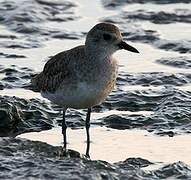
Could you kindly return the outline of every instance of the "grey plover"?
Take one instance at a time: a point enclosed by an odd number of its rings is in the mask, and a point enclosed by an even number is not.
[[[83,109],[87,108],[86,127],[87,138],[87,142],[90,142],[89,134],[90,120],[91,108],[96,105],[101,104],[113,89],[116,81],[117,73],[117,62],[112,56],[117,50],[124,49],[133,52],[138,53],[138,50],[124,42],[121,34],[119,30],[115,25],[108,23],[99,23],[92,28],[88,33],[86,38],[85,45],[78,46],[69,50],[61,52],[52,57],[45,65],[43,71],[32,79],[32,85],[41,91],[41,95],[54,103],[59,105],[63,107],[63,112],[62,131],[64,143],[64,147],[66,148],[66,130],[65,113],[68,107],[69,108]]]

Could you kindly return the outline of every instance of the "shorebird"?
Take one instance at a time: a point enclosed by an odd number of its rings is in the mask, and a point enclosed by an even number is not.
[[[40,91],[42,96],[50,101],[63,107],[63,111],[62,132],[63,136],[64,146],[66,149],[66,131],[67,127],[65,119],[65,113],[68,108],[83,109],[88,108],[86,119],[86,124],[87,142],[90,142],[89,132],[91,108],[96,105],[101,104],[113,89],[116,81],[117,75],[117,71],[118,67],[116,59],[114,59],[112,55],[118,50],[124,49],[138,54],[138,50],[124,42],[121,34],[118,28],[114,24],[106,23],[99,23],[92,28],[88,33],[86,38],[85,45],[78,46],[66,51],[61,52],[52,57],[45,65],[43,71],[39,74],[32,78],[32,85]]]

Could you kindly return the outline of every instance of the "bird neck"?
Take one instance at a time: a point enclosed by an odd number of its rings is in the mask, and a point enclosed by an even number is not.
[[[99,60],[99,59],[101,60],[106,59],[110,59],[112,57],[113,53],[114,52],[110,52],[108,49],[101,47],[100,48],[98,47],[90,46],[92,47],[88,46],[85,46],[85,53],[89,59],[96,60],[94,59]]]

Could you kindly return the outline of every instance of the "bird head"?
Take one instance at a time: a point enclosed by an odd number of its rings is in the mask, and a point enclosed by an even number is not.
[[[124,41],[123,40],[122,36],[119,30],[115,25],[108,23],[100,23],[96,25],[88,32],[86,39],[85,45],[87,49],[92,51],[103,52],[109,55],[111,55],[118,50],[124,49],[125,50],[136,53],[139,53],[137,49],[131,46]]]

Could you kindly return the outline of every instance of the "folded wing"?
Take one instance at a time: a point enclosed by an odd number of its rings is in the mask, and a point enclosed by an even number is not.
[[[59,87],[63,82],[71,79],[71,76],[75,76],[75,72],[73,69],[72,65],[76,64],[75,63],[71,63],[71,61],[78,61],[80,55],[82,54],[83,46],[79,46],[70,50],[59,53],[51,58],[45,65],[43,71],[39,74],[32,78],[31,83],[32,81],[32,85],[37,91],[55,92],[55,90],[59,88]]]

